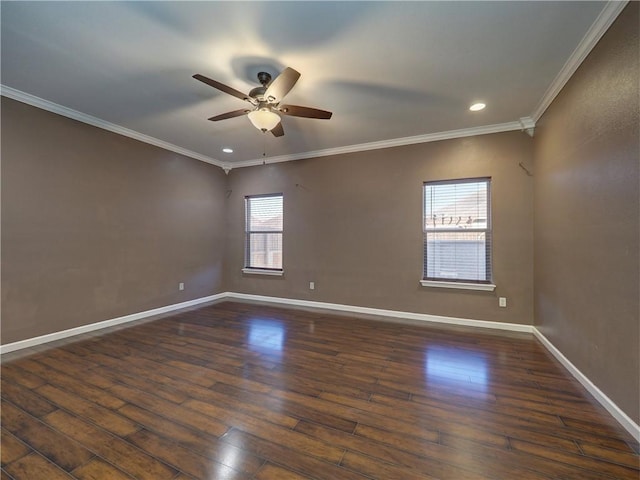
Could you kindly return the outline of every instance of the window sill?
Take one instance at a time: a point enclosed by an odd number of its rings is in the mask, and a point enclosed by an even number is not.
[[[467,290],[486,291],[494,291],[497,285],[491,284],[478,284],[474,283],[452,282],[443,281],[425,280],[421,280],[420,283],[423,287],[436,287],[440,288],[461,289]]]
[[[248,274],[256,275],[279,276],[283,276],[284,272],[283,270],[268,270],[248,268],[243,268],[241,273]]]

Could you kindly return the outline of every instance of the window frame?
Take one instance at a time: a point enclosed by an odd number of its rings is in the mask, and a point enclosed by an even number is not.
[[[274,193],[251,195],[245,195],[244,200],[244,258],[242,272],[249,274],[269,275],[282,276],[284,273],[284,258],[283,254],[284,248],[284,195],[281,191],[280,193]],[[282,215],[283,217],[281,230],[251,230],[250,221],[251,201],[256,199],[273,198],[278,198],[282,198]],[[257,234],[280,234],[281,256],[281,268],[251,266],[251,236]],[[269,252],[265,248],[265,254]]]
[[[489,291],[495,290],[496,286],[493,281],[493,232],[492,209],[492,177],[475,177],[470,178],[430,181],[423,182],[422,189],[422,225],[423,237],[422,246],[423,250],[422,277],[420,284],[425,287],[453,288],[458,289]],[[458,185],[468,183],[480,183],[485,182],[487,186],[487,201],[486,210],[487,214],[486,227],[482,228],[466,228],[462,231],[458,228],[428,229],[426,225],[426,202],[427,186],[442,185]],[[428,249],[427,245],[428,233],[485,233],[485,255],[486,269],[489,273],[486,280],[462,279],[457,279],[428,276]]]

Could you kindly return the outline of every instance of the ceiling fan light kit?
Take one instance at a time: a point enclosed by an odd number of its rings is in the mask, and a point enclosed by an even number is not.
[[[297,117],[321,119],[331,119],[332,112],[302,106],[290,105],[281,105],[280,103],[293,87],[300,77],[300,73],[288,66],[284,71],[273,80],[270,74],[265,72],[259,72],[257,76],[261,86],[253,88],[247,95],[237,90],[200,74],[193,75],[194,78],[206,84],[223,92],[252,104],[253,109],[241,109],[208,118],[212,121],[218,121],[245,115],[248,115],[249,119],[254,126],[263,132],[270,131],[274,136],[279,137],[284,135],[280,114]]]
[[[254,126],[258,129],[264,132],[272,130],[281,120],[279,116],[275,113],[266,108],[264,109],[260,109],[249,112],[248,115],[249,119]]]

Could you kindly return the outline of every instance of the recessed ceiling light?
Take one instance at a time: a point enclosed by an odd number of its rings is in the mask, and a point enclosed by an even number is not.
[[[233,149],[226,147],[221,150],[225,153],[233,153]]]
[[[482,110],[487,106],[483,103],[473,103],[469,108],[469,110],[474,111],[478,111]]]

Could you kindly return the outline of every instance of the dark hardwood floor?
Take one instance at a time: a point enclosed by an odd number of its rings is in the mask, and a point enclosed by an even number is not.
[[[531,335],[456,327],[418,326],[265,306],[225,302],[94,336],[78,337],[64,345],[4,356],[2,368],[2,479],[133,479],[323,479],[328,480],[385,479],[639,479],[638,445],[545,350]]]

